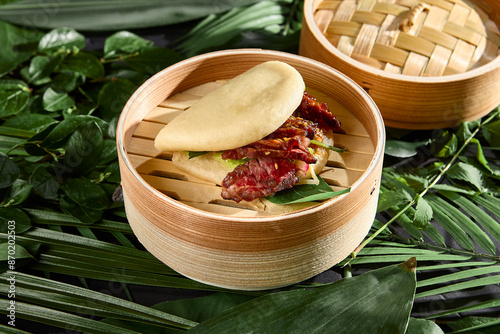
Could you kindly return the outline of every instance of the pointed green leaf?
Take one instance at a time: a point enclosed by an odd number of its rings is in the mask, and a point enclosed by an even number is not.
[[[171,0],[140,2],[115,0],[109,0],[104,2],[100,0],[90,0],[83,2],[76,2],[69,0],[46,0],[41,3],[37,0],[21,0],[0,7],[0,19],[16,24],[38,28],[72,27],[77,30],[98,31],[116,30],[162,26],[189,21],[205,17],[211,13],[222,13],[233,7],[244,6],[259,1],[257,0],[228,0],[221,2],[215,2],[203,0]]]
[[[109,200],[106,193],[104,191],[99,185],[86,178],[72,178],[67,180],[62,184],[61,188],[65,192],[67,196],[77,203],[87,208],[96,209],[105,209],[109,204]]]
[[[14,184],[14,183],[19,176],[20,175],[20,171],[16,163],[11,160],[8,156],[3,153],[0,153],[0,189],[9,187]]]
[[[494,273],[500,273],[500,266],[488,266],[479,268],[475,268],[466,270],[463,270],[453,273],[439,276],[423,280],[421,280],[417,283],[417,287],[419,288],[427,286],[440,284],[444,283],[448,284],[450,282],[469,278],[473,278],[478,276],[491,274]]]
[[[31,228],[31,220],[25,212],[18,208],[0,208],[0,233],[8,234],[8,231],[13,228],[16,235],[25,232]]]
[[[128,31],[120,31],[110,36],[105,40],[104,49],[104,58],[116,57],[122,54],[128,54],[144,50],[153,46],[153,42],[145,39],[135,34]]]
[[[393,265],[369,272],[359,276],[344,279],[338,282],[311,289],[286,291],[268,294],[239,305],[207,321],[201,323],[189,331],[193,333],[268,333],[311,333],[316,332],[349,333],[384,332],[390,331],[404,333],[408,324],[416,281],[415,274],[416,259],[411,259],[402,264]]]
[[[60,50],[64,52],[68,51],[72,51],[76,48],[78,50],[82,49],[86,46],[85,38],[82,34],[78,33],[74,28],[68,28],[64,27],[51,30],[40,39],[38,46],[38,50],[43,53],[52,53]],[[0,13],[2,9],[0,6]]]
[[[99,321],[76,315],[28,303],[17,301],[16,304],[16,317],[32,321],[46,324],[62,328],[67,328],[71,325],[71,329],[86,332],[99,334],[139,334],[139,332],[132,331],[103,323]],[[9,306],[9,299],[0,299],[0,313],[5,313]]]
[[[79,73],[89,78],[95,79],[104,77],[104,73],[105,74],[103,65],[98,58],[93,55],[89,53],[83,52],[79,52],[79,53],[72,55],[65,59],[61,66],[61,71],[69,71]]]
[[[55,92],[52,88],[48,88],[43,95],[43,105],[44,109],[48,111],[53,112],[69,108],[75,105],[75,100],[66,93],[59,93]]]
[[[36,52],[38,40],[44,35],[37,30],[23,29],[7,23],[3,21],[0,21],[0,44],[2,47],[2,60],[0,63],[0,77],[12,71]]]
[[[436,206],[440,208],[442,212],[448,216],[455,222],[465,231],[471,236],[473,240],[479,244],[482,248],[491,254],[496,254],[496,248],[494,244],[486,233],[475,223],[468,217],[464,214],[457,208],[443,199],[437,196],[429,196],[425,198],[427,198],[429,202]]]
[[[60,185],[54,176],[48,172],[46,166],[38,166],[33,172],[30,177],[29,182],[34,188],[41,197],[45,199],[56,199],[58,196],[58,192]]]
[[[500,120],[496,120],[494,121],[489,123],[485,126],[483,128],[483,134],[485,138],[491,146],[496,147],[500,147]]]
[[[26,181],[21,179],[17,179],[8,190],[5,195],[4,200],[4,204],[8,206],[13,206],[18,205],[22,203],[27,199],[31,192],[33,186]]]
[[[307,202],[311,201],[324,200],[332,198],[349,192],[351,188],[343,189],[345,190],[334,191],[323,179],[318,176],[318,178],[320,181],[319,185],[307,185],[309,184],[295,186],[292,188],[288,189],[278,192],[272,196],[265,198],[270,202],[283,205],[287,204],[291,204]]]
[[[444,158],[449,157],[456,153],[458,146],[458,141],[457,136],[453,133],[450,135],[449,133],[445,132],[443,136],[436,141],[433,151],[434,156],[440,158]]]
[[[441,294],[468,289],[472,288],[481,287],[494,284],[500,284],[500,275],[495,275],[491,276],[483,277],[467,281],[448,285],[430,290],[418,293],[415,296],[415,298],[419,298]]]
[[[478,191],[482,191],[485,187],[485,183],[483,175],[481,171],[477,168],[471,165],[462,162],[458,162],[451,167],[447,172],[447,176],[453,179],[467,182],[473,185]]]
[[[109,121],[120,114],[123,108],[130,97],[135,91],[137,86],[128,80],[124,79],[118,79],[106,83],[99,92],[98,99],[99,109],[101,117],[105,120]]]
[[[381,190],[379,197],[377,211],[378,212],[384,211],[394,207],[399,207],[397,206],[405,205],[412,201],[412,198],[407,191],[403,189],[399,190],[388,190],[387,188],[383,187]]]
[[[424,319],[412,318],[410,318],[410,320],[408,328],[405,334],[444,334],[443,330],[438,326],[435,322]]]
[[[419,197],[417,201],[415,213],[413,218],[413,222],[417,227],[421,228],[425,228],[429,224],[431,220],[433,215],[433,211],[431,207],[423,197]]]
[[[65,151],[64,164],[72,170],[67,170],[74,176],[86,176],[95,168],[103,151],[104,143],[103,134],[101,128],[93,121],[88,121],[81,124],[76,131],[71,134],[65,146]]]
[[[468,199],[459,195],[447,192],[442,192],[443,195],[456,204],[462,208],[495,239],[500,242],[500,230],[498,222],[495,220],[485,212],[479,208],[472,202]]]
[[[474,316],[465,318],[455,321],[447,322],[446,325],[450,327],[453,331],[453,333],[458,333],[481,334],[496,334],[500,332],[500,319],[492,317],[482,317]]]
[[[154,74],[173,64],[174,64],[184,59],[182,55],[170,49],[158,47],[153,47],[145,50],[141,52],[135,56],[126,57],[125,61],[127,65],[139,72],[143,72],[149,74]]]
[[[17,114],[21,111],[27,106],[29,99],[30,95],[30,91],[28,85],[22,81],[18,80],[12,80],[0,80],[0,117],[4,117]]]
[[[414,156],[418,153],[418,148],[427,144],[429,141],[424,141],[408,142],[400,140],[387,140],[385,147],[385,154],[396,157],[401,158],[406,158]]]
[[[441,208],[433,203],[429,203],[433,210],[434,216],[435,221],[443,227],[461,246],[468,250],[474,251],[474,244],[467,234],[444,212],[441,209]]]

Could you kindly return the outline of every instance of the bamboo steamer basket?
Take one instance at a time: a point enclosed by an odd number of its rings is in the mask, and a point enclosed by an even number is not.
[[[247,49],[214,52],[185,60],[161,71],[146,82],[133,94],[123,110],[117,126],[117,144],[127,218],[139,241],[155,256],[176,271],[199,282],[230,289],[251,290],[269,289],[299,282],[322,272],[342,260],[356,248],[369,231],[376,212],[385,140],[383,121],[375,103],[364,90],[341,73],[319,62],[303,57],[275,51]],[[322,177],[335,189],[350,188],[350,192],[320,203],[311,203],[292,212],[276,212],[247,204],[235,205],[221,199],[219,187],[181,172],[170,162],[171,152],[157,152],[152,143],[160,129],[173,118],[215,87],[258,64],[270,60],[280,60],[294,66],[303,76],[308,92],[319,100],[327,103],[343,124],[346,134],[335,134],[336,146],[348,148],[345,153],[332,152]]]
[[[500,41],[498,25],[500,21],[500,1],[495,0],[305,0],[303,25],[298,54],[321,61],[343,72],[364,88],[378,105],[387,126],[408,129],[434,129],[454,126],[462,122],[478,119],[494,109],[500,102],[500,60],[498,56]]]

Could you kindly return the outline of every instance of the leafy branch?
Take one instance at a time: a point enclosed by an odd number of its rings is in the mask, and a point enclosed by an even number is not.
[[[498,110],[492,113],[476,127],[476,129],[466,137],[461,147],[454,153],[449,161],[441,168],[439,173],[432,177],[428,185],[421,191],[413,196],[413,198],[388,221],[386,223],[373,233],[360,244],[352,254],[352,258],[355,258],[359,252],[382,232],[402,215],[415,205],[416,205],[416,209],[415,216],[417,220],[420,215],[427,215],[427,221],[429,221],[432,214],[429,214],[430,207],[423,198],[430,190],[436,188],[436,186],[445,176],[450,169],[457,161],[467,146],[474,140],[476,135],[483,129],[483,127],[498,117]],[[401,191],[405,192],[406,198],[410,194],[415,192],[411,188],[405,185],[401,185]]]

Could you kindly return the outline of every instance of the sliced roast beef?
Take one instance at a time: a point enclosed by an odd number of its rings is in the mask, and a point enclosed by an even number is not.
[[[296,175],[297,167],[293,162],[288,159],[265,157],[260,157],[255,159],[251,159],[235,168],[233,171],[227,174],[222,183],[222,197],[237,202],[242,200],[249,201],[259,198],[271,195],[278,191],[290,188],[300,180]]]

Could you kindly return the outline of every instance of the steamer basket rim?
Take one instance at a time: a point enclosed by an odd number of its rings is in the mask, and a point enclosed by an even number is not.
[[[228,221],[270,221],[282,219],[284,217],[289,218],[298,217],[321,209],[323,205],[336,201],[349,194],[339,196],[309,208],[284,214],[253,217],[238,217],[222,215],[209,212],[189,206],[173,199],[154,188],[143,179],[132,165],[125,150],[124,139],[124,126],[125,120],[138,97],[150,86],[154,84],[158,77],[165,75],[172,71],[175,71],[187,65],[201,61],[205,58],[234,56],[243,55],[269,55],[279,60],[298,60],[322,69],[321,73],[328,73],[342,77],[348,85],[361,96],[374,112],[376,123],[377,134],[379,139],[376,145],[374,155],[369,165],[357,181],[351,187],[351,192],[361,184],[372,172],[375,168],[379,160],[383,159],[385,140],[385,129],[382,116],[377,105],[364,89],[344,74],[337,70],[327,65],[315,60],[302,56],[280,51],[257,49],[234,49],[228,50],[216,51],[196,56],[183,60],[164,69],[154,75],[142,84],[132,95],[127,102],[122,111],[117,124],[116,140],[118,151],[118,155],[135,179],[139,181],[147,190],[158,195],[175,206],[181,206],[192,214],[215,217],[221,220]]]

